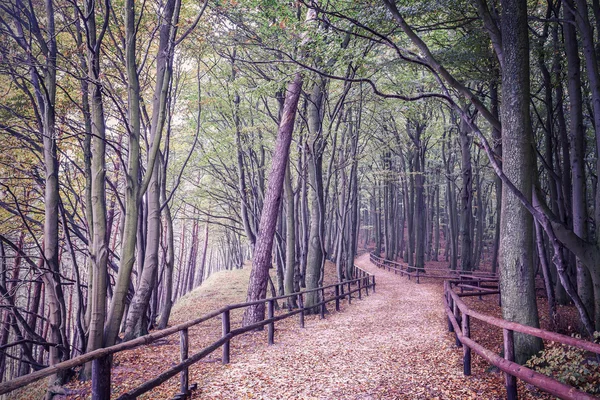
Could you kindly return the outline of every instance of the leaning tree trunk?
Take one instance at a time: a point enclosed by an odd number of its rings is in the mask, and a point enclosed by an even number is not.
[[[294,125],[297,108],[303,82],[301,74],[297,73],[294,79],[288,86],[283,110],[272,160],[272,169],[268,181],[268,185],[263,204],[259,228],[254,254],[247,296],[247,302],[259,300],[265,298],[271,263],[272,248],[282,194],[283,186],[289,155],[289,151]],[[242,324],[246,326],[263,320],[265,311],[264,302],[247,308],[243,315]]]

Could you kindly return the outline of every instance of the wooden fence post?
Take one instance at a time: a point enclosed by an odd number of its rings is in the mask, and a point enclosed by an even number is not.
[[[222,314],[222,335],[225,336],[230,333],[230,312],[227,308]],[[230,360],[230,341],[228,340],[223,344],[222,351],[222,364],[229,364]]]
[[[340,289],[339,284],[336,284],[335,287],[335,303],[336,311],[340,311],[340,303],[339,299],[340,293]]]
[[[351,298],[352,300],[351,291],[351,283],[349,282],[347,283],[348,287],[348,303],[351,304]]]
[[[376,290],[376,288],[375,275],[372,275],[372,290],[374,294]]]
[[[187,328],[180,330],[180,360],[181,362],[185,361],[188,357],[189,342],[188,337],[188,329]],[[186,397],[188,393],[189,383],[189,368],[184,368],[180,373],[180,392]]]
[[[514,349],[514,331],[504,328],[503,331],[504,353],[504,357],[506,360],[514,362],[515,358]],[[518,397],[517,392],[517,386],[516,377],[509,374],[505,372],[505,382],[507,393],[507,400],[517,400]]]
[[[111,356],[107,356],[92,361],[92,400],[102,400],[110,397],[111,385]]]
[[[322,302],[320,309],[320,318],[323,319],[325,318],[325,311],[326,307],[325,302],[325,293],[324,289],[321,289],[321,304]]]
[[[460,315],[460,311],[456,302],[454,302],[453,307],[454,315],[455,319],[459,325],[461,322]],[[458,334],[459,333],[455,333],[455,341],[457,346],[461,348],[462,344],[459,339]]]
[[[447,303],[450,310],[453,310],[454,300],[450,292],[450,288],[446,286],[446,289]],[[454,327],[452,323],[451,319],[448,315],[447,317],[448,325],[448,331],[450,332],[454,332]]]
[[[366,296],[369,296],[369,281],[367,276],[365,280],[365,278],[362,279],[366,282],[362,285],[364,285],[365,289]]]
[[[299,306],[300,310],[301,310],[299,315],[301,316],[299,317],[300,323],[300,327],[303,328],[304,328],[305,324],[304,323],[304,313],[305,313],[303,297],[303,293],[300,293],[299,296]]]
[[[357,282],[358,286],[358,298],[361,299],[362,299],[361,288],[361,280],[360,278]]]
[[[463,371],[465,376],[471,375],[471,348],[463,343]],[[463,314],[462,327],[462,331],[463,337],[470,338],[470,318],[468,314]]]
[[[420,270],[418,268],[416,272],[416,276],[417,284],[421,283],[420,282],[419,277],[420,276],[419,273]]]
[[[274,342],[274,323],[273,321],[268,324],[268,344],[273,346]],[[268,299],[268,319],[272,319],[274,316],[274,300],[270,299],[269,301]]]

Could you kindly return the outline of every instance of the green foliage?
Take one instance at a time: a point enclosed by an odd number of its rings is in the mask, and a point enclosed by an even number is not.
[[[591,394],[600,394],[600,364],[593,360],[593,355],[590,355],[583,350],[568,346],[562,346],[554,344],[548,347],[537,356],[533,356],[526,364],[526,366],[538,372],[553,378],[559,381]],[[600,339],[600,332],[594,332],[594,338],[597,343]]]

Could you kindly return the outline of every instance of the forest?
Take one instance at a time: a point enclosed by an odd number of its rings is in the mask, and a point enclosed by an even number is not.
[[[600,160],[600,0],[296,0],[2,0],[0,10],[0,382],[6,382],[87,353],[137,338],[169,326],[173,305],[218,271],[251,268],[246,297],[248,302],[323,287],[325,262],[333,262],[338,282],[353,278],[354,256],[367,251],[424,271],[435,261],[456,272],[488,271],[499,275],[503,319],[540,328],[536,281],[541,281],[553,331],[564,331],[563,309],[575,310],[577,334],[592,340],[600,329]],[[111,371],[110,358],[52,376],[50,386]],[[516,362],[523,364],[543,347],[540,338],[515,333]],[[242,323],[249,325],[266,318],[263,302],[245,310]],[[322,300],[315,290],[303,300],[308,311]],[[287,306],[298,307],[293,297]]]

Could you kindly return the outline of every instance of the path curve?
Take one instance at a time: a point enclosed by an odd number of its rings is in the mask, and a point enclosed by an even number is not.
[[[200,390],[193,395],[195,399],[416,399],[499,399],[504,397],[497,375],[474,370],[472,377],[463,377],[461,355],[448,332],[442,304],[442,289],[439,283],[415,283],[390,272],[377,269],[369,260],[369,254],[364,254],[356,259],[356,265],[376,275],[376,293],[361,301],[353,300],[351,307],[344,302],[342,313],[329,313],[325,320],[308,319],[305,330],[298,328],[296,319],[287,320],[277,326],[274,346],[259,345],[252,351],[237,355],[232,350],[232,363],[216,370],[214,374],[197,378]]]

